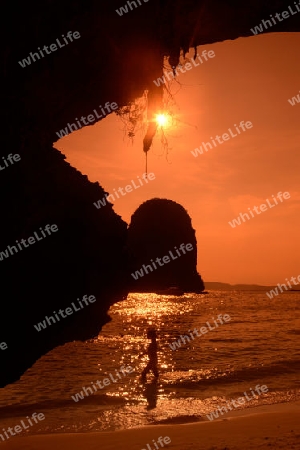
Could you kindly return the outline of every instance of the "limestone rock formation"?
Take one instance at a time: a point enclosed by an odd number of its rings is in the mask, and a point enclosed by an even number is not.
[[[131,290],[138,292],[154,292],[175,286],[186,292],[201,292],[204,288],[204,284],[196,269],[197,261],[197,245],[195,235],[195,231],[192,227],[191,220],[186,210],[179,204],[171,200],[155,198],[144,202],[132,215],[128,231],[128,250],[133,260],[132,269],[133,273],[142,270],[143,275],[136,279],[132,278]],[[190,244],[191,251],[185,249],[186,244]],[[165,262],[161,259],[166,256]]]
[[[22,151],[19,166],[4,169],[14,178],[14,183],[7,183],[5,210],[10,222],[3,219],[0,251],[6,251],[0,262],[1,276],[2,300],[0,322],[0,342],[6,342],[8,348],[0,353],[1,366],[0,381],[2,386],[15,380],[42,355],[58,345],[75,340],[85,340],[97,335],[103,325],[109,321],[107,311],[111,304],[126,297],[128,292],[126,271],[127,259],[124,250],[127,225],[113,211],[110,204],[98,210],[92,204],[106,193],[97,183],[91,183],[81,174],[64,161],[64,157],[50,147],[47,154],[36,154],[34,159],[28,159]],[[84,295],[95,295],[96,301],[81,308],[77,298],[81,300]],[[47,224],[56,224],[58,230],[50,236],[43,230]],[[45,322],[46,326],[39,331],[33,326],[51,316],[55,318]],[[73,314],[64,318],[58,312],[69,307],[73,308]],[[31,236],[35,239],[35,243],[28,245],[28,240]],[[23,238],[27,247],[17,246]]]

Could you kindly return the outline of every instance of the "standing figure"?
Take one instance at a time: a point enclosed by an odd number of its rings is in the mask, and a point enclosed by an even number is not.
[[[147,353],[149,357],[149,361],[147,365],[142,372],[142,379],[146,379],[146,375],[152,370],[153,373],[156,378],[159,376],[157,366],[158,361],[157,354],[157,350],[158,348],[156,338],[156,330],[153,328],[149,328],[147,332],[147,339],[151,339],[151,343],[149,345],[147,351]]]

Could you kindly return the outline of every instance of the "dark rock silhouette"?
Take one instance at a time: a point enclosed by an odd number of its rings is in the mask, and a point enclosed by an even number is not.
[[[131,222],[128,231],[128,248],[134,262],[131,268],[133,273],[146,265],[150,265],[149,273],[135,280],[132,276],[131,290],[138,292],[153,292],[173,286],[177,286],[185,292],[201,292],[204,288],[204,284],[196,269],[197,261],[197,245],[195,235],[195,231],[192,227],[191,220],[186,210],[179,204],[171,200],[155,198],[144,202],[134,213],[131,218]],[[194,249],[183,254],[180,250],[180,245],[191,243]],[[165,256],[169,256],[170,261],[163,265],[163,260],[159,263],[155,262],[157,257],[161,258]],[[177,246],[179,254],[175,251]],[[150,262],[152,258],[155,265]]]
[[[124,298],[129,288],[126,257],[124,251],[126,236],[126,225],[109,205],[97,210],[92,203],[103,197],[104,190],[68,165],[60,153],[52,147],[58,138],[56,133],[82,116],[86,117],[108,101],[122,106],[142,95],[145,89],[149,90],[152,101],[150,108],[160,103],[162,90],[155,88],[153,81],[162,75],[164,54],[169,56],[172,65],[178,64],[180,52],[196,46],[251,35],[250,28],[274,11],[273,1],[252,0],[246,4],[242,2],[152,0],[120,17],[114,9],[121,7],[120,0],[105,1],[85,0],[49,0],[39,3],[30,1],[15,3],[5,0],[3,6],[5,17],[3,26],[6,39],[1,48],[4,97],[1,109],[6,113],[2,121],[3,132],[0,156],[18,153],[22,160],[0,172],[1,214],[0,252],[20,239],[28,237],[47,224],[57,224],[59,232],[0,262],[2,301],[0,319],[0,343],[6,341],[8,348],[0,351],[0,387],[13,382],[42,355],[56,346],[72,340],[93,338],[108,320],[107,313],[110,304]],[[33,325],[55,310],[68,307],[70,303],[85,294],[96,295],[97,302],[40,332],[35,331]],[[56,43],[58,38],[64,47],[38,57],[23,69],[18,62],[46,46]],[[298,31],[300,13],[264,32]],[[61,38],[70,31],[79,31],[81,38],[65,46]],[[144,143],[148,149],[155,131],[149,128]],[[277,1],[275,10],[282,11],[291,2]],[[99,143],[99,159],[103,149]]]
[[[92,203],[104,196],[105,192],[97,183],[89,183],[86,177],[66,163],[62,164],[64,156],[49,147],[47,157],[36,154],[34,159],[29,160],[24,156],[23,165],[8,169],[15,178],[14,185],[8,184],[11,190],[6,189],[9,198],[14,198],[12,203],[6,202],[5,207],[6,214],[13,220],[10,228],[2,228],[0,252],[8,246],[16,245],[16,240],[20,241],[34,235],[35,230],[41,238],[40,228],[48,224],[56,224],[58,228],[57,232],[19,251],[0,261],[2,297],[2,309],[0,319],[0,342],[6,341],[8,348],[0,353],[1,363],[0,381],[2,386],[15,380],[42,355],[56,346],[75,339],[85,340],[97,335],[102,325],[110,321],[107,312],[111,304],[126,297],[128,292],[126,271],[127,259],[123,249],[125,245],[127,225],[114,213],[110,204],[97,210]],[[33,326],[44,320],[46,316],[54,316],[53,312],[70,307],[72,302],[79,308],[77,298],[81,300],[84,295],[94,295],[97,300],[80,310],[38,332]],[[46,168],[39,177],[40,167]]]

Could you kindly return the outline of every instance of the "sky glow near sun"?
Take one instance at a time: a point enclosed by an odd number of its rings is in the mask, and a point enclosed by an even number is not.
[[[202,50],[214,50],[215,57],[199,67],[195,67],[174,81],[176,124],[170,119],[170,127],[162,117],[158,123],[158,131],[148,154],[148,172],[155,173],[155,180],[115,201],[112,209],[129,224],[131,216],[141,203],[154,197],[167,198],[181,204],[189,213],[196,231],[198,264],[197,269],[205,281],[275,285],[300,274],[300,248],[299,237],[300,203],[299,169],[300,165],[300,103],[292,107],[287,100],[299,93],[300,61],[298,56],[300,45],[300,33],[271,33],[264,35],[238,39],[198,47]],[[55,145],[67,158],[69,163],[88,176],[91,182],[97,181],[109,193],[121,186],[125,186],[145,172],[145,155],[143,151],[144,132],[137,132],[132,141],[125,137],[121,122],[114,113],[95,124],[85,127],[59,140]],[[290,193],[291,199],[232,229],[228,222],[281,191]],[[251,121],[254,127],[194,158],[191,151],[242,121]],[[161,143],[161,130],[167,138],[169,150],[167,154]],[[165,116],[166,111],[157,111],[157,115]]]

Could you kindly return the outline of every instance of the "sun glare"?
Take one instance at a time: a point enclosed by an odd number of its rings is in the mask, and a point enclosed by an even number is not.
[[[155,119],[158,125],[162,127],[165,127],[169,125],[169,119],[168,115],[164,114],[157,114]]]

